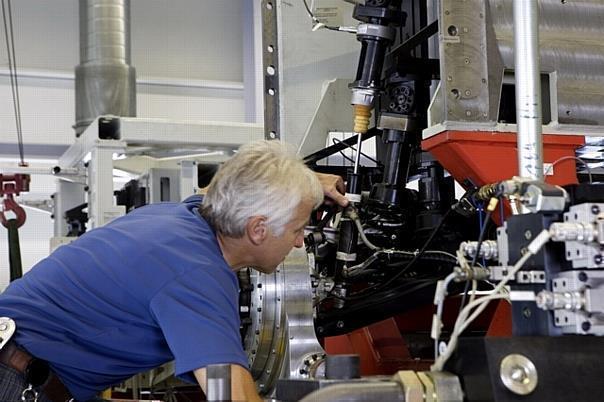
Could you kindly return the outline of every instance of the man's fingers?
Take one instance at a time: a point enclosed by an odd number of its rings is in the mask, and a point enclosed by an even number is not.
[[[343,194],[336,189],[325,194],[339,205],[343,207],[345,207],[348,205],[349,201]]]
[[[317,173],[316,174],[322,186],[325,196],[331,199],[340,206],[345,207],[348,205],[349,201],[344,195],[345,191],[345,185],[341,177],[336,175]]]
[[[335,184],[338,191],[343,194],[346,190],[345,188],[345,184],[341,177],[338,176],[338,178]]]

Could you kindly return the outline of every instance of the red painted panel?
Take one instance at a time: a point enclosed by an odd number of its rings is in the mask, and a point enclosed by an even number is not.
[[[470,179],[476,186],[480,186],[510,178],[518,174],[516,133],[472,131],[445,131],[422,141],[422,149],[431,152],[434,156],[455,179],[462,184],[465,179]],[[545,163],[552,163],[562,157],[569,156],[575,156],[575,150],[586,143],[584,137],[579,135],[558,135],[544,134],[543,138]],[[575,160],[564,160],[555,165],[553,176],[547,175],[546,181],[552,184],[563,185],[577,183]]]

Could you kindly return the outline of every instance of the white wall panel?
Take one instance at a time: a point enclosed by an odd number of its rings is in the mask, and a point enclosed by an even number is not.
[[[131,26],[132,60],[140,76],[183,77],[212,80],[243,81],[242,55],[243,38],[242,17],[243,0],[131,0]],[[27,69],[71,72],[79,62],[78,0],[19,0],[12,2],[14,34],[18,66]],[[0,66],[8,66],[3,28],[0,32]]]
[[[199,87],[189,87],[166,85],[144,85],[137,85],[137,115],[141,117],[192,120],[209,120],[243,122],[245,117],[243,94],[243,89],[231,84],[232,89],[218,89]],[[75,105],[74,100],[73,79],[57,78],[21,78],[20,83],[20,94],[23,136],[25,144],[53,144],[70,145],[75,137],[71,127],[74,122]],[[16,133],[10,84],[8,77],[0,77],[0,143],[16,143]]]
[[[181,120],[204,120],[242,122],[246,121],[243,82],[244,2],[253,0],[131,0],[131,21],[132,63],[137,70],[137,116]],[[27,161],[28,145],[42,145],[52,155],[73,142],[74,134],[72,127],[75,113],[73,71],[79,60],[78,0],[19,0],[12,2],[15,43],[18,64],[23,134]],[[16,134],[4,31],[0,28],[0,153],[13,157],[17,156]],[[49,240],[54,230],[50,215],[27,209],[28,221],[21,229],[21,246],[24,271],[48,254]],[[6,235],[0,227],[0,292],[8,281],[8,257]],[[54,178],[34,176],[32,180],[32,191],[42,199],[54,191]]]

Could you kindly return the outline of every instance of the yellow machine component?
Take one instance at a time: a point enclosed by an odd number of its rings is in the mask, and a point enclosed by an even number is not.
[[[357,105],[353,105],[354,111],[354,127],[353,131],[356,133],[367,133],[369,126],[369,122],[371,115],[371,106],[363,105]]]

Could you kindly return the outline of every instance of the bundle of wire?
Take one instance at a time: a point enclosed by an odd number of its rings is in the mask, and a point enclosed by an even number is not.
[[[442,371],[444,366],[455,350],[460,335],[485,309],[491,300],[502,299],[507,299],[508,297],[505,287],[509,281],[515,279],[516,274],[533,255],[537,254],[544,244],[548,242],[551,236],[548,230],[543,230],[527,247],[528,252],[521,257],[498,285],[487,295],[472,301],[466,306],[462,310],[457,319],[449,341],[443,353],[436,357],[435,363],[431,367],[431,371]],[[441,293],[438,297],[439,307],[437,310],[436,325],[440,324],[440,316],[442,313],[442,307],[441,300],[442,293],[446,293],[446,287],[454,278],[453,274],[447,277],[444,282],[442,288],[438,289]]]

